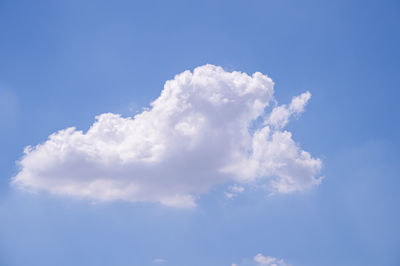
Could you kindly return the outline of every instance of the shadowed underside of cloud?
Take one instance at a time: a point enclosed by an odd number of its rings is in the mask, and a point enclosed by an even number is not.
[[[206,65],[195,68],[193,72],[186,71],[167,81],[161,94],[148,109],[133,117],[122,117],[117,114],[107,113],[97,116],[94,123],[86,133],[71,127],[50,135],[47,141],[39,145],[25,148],[25,155],[18,163],[21,171],[11,180],[14,185],[30,191],[47,191],[53,194],[85,198],[97,201],[123,200],[134,202],[159,202],[165,205],[180,207],[190,207],[195,205],[195,198],[204,193],[214,185],[227,182],[243,184],[252,184],[261,179],[269,183],[269,189],[273,192],[287,193],[304,190],[320,183],[321,179],[317,176],[321,167],[321,161],[300,148],[292,139],[291,133],[283,130],[290,117],[302,112],[311,95],[308,91],[294,98],[289,105],[275,106],[273,82],[269,77],[258,72],[250,76],[245,73],[224,71],[220,66]]]

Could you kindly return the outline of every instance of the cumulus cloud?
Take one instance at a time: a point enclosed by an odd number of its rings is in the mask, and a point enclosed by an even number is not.
[[[277,106],[274,97],[273,81],[267,76],[257,72],[252,75],[236,71],[228,72],[217,66],[204,65],[178,75],[172,80],[166,82],[160,96],[147,109],[133,117],[122,117],[118,114],[106,113],[99,115],[88,131],[84,132],[73,127],[61,130],[49,136],[48,140],[41,144],[27,147],[19,163],[20,171],[12,180],[12,184],[29,191],[45,191],[58,195],[85,198],[97,201],[123,200],[133,202],[159,202],[165,205],[179,207],[195,207],[195,199],[214,185],[223,183],[252,184],[261,179],[268,183],[271,191],[285,193],[304,190],[319,184],[321,180],[318,176],[321,166],[321,161],[302,150],[292,138],[292,134],[284,129],[291,116],[301,114],[311,95],[308,91],[293,98],[290,104]]]

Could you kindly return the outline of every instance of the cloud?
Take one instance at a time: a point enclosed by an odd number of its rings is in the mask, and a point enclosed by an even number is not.
[[[231,266],[278,266],[292,266],[291,264],[287,264],[283,259],[279,259],[274,257],[268,256],[264,256],[263,254],[259,253],[253,258],[252,262],[251,260],[245,259],[240,264],[234,263],[231,264]]]
[[[254,261],[256,262],[258,266],[290,266],[284,262],[283,259],[278,259],[273,257],[267,256],[265,256],[260,253],[254,257]]]
[[[13,185],[29,191],[46,191],[56,195],[84,198],[96,201],[123,200],[133,202],[159,202],[165,205],[177,207],[193,207],[198,196],[205,193],[214,185],[228,182],[240,184],[255,184],[259,179],[269,183],[271,192],[286,193],[305,190],[319,184],[322,180],[318,176],[321,166],[321,161],[300,148],[292,139],[291,133],[283,129],[291,116],[301,114],[311,95],[308,91],[294,98],[289,105],[275,106],[273,82],[269,77],[258,72],[250,76],[241,72],[228,72],[217,66],[204,65],[178,75],[172,80],[166,82],[160,96],[146,109],[133,117],[122,117],[118,114],[106,113],[99,115],[86,133],[73,127],[53,133],[44,143],[25,149],[23,158],[18,162],[20,170],[12,180]]]
[[[226,192],[225,194],[227,198],[232,198],[238,195],[239,194],[244,192],[245,188],[242,186],[236,184],[234,185],[229,187],[229,192]]]

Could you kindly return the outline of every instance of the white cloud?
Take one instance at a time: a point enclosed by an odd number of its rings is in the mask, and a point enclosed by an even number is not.
[[[245,187],[236,184],[234,185],[229,187],[229,192],[226,192],[225,194],[227,198],[232,198],[236,196],[241,193],[243,193],[245,189],[243,188]]]
[[[273,257],[267,256],[265,256],[260,253],[254,257],[254,261],[256,262],[258,266],[289,266],[289,265],[285,263],[283,259],[278,259]]]
[[[282,128],[288,123],[290,116],[304,112],[304,108],[308,101],[311,97],[311,93],[307,91],[299,96],[293,98],[289,106],[285,105],[282,105],[277,107],[273,109],[268,118],[267,123],[268,124],[274,127],[281,128]]]
[[[264,256],[263,254],[259,253],[252,259],[254,260],[245,259],[244,258],[240,264],[234,263],[230,264],[233,266],[241,266],[239,265],[246,266],[292,266],[291,264],[287,264],[283,259],[279,259],[274,257],[268,256]]]
[[[50,135],[47,141],[34,147],[26,147],[24,157],[19,161],[20,171],[12,180],[13,184],[30,191],[46,191],[58,195],[86,198],[97,201],[124,200],[134,202],[159,202],[168,206],[183,207],[194,207],[196,197],[208,191],[213,185],[228,182],[243,184],[254,183],[261,178],[271,183],[271,191],[285,193],[304,190],[319,184],[321,180],[318,176],[322,162],[303,150],[292,140],[291,132],[283,130],[291,115],[302,113],[311,94],[307,92],[293,99],[289,105],[276,106],[269,114],[264,110],[276,101],[273,96],[273,81],[268,77],[258,72],[250,76],[245,73],[224,71],[221,67],[207,65],[196,68],[193,72],[186,71],[167,81],[161,94],[148,109],[133,117],[122,117],[117,114],[107,113],[97,116],[94,123],[86,133],[74,128],[67,128]],[[263,123],[256,123],[262,119]]]

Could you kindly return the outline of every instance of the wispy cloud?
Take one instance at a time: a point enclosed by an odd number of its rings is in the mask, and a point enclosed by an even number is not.
[[[288,264],[282,259],[277,258],[269,256],[264,256],[263,254],[259,253],[250,261],[247,259],[245,259],[242,263],[236,264],[238,263],[232,263],[231,266],[293,266],[290,264]]]
[[[158,264],[164,263],[168,262],[164,259],[160,258],[157,258],[153,260],[153,263]]]
[[[236,196],[241,193],[243,193],[245,189],[243,188],[245,187],[236,184],[232,186],[231,185],[228,189],[228,192],[225,193],[227,198],[232,198]]]
[[[274,257],[269,256],[265,256],[260,253],[254,257],[254,261],[256,262],[258,266],[291,266],[287,264],[286,264],[283,259],[278,259]]]
[[[159,202],[165,205],[179,207],[194,207],[196,197],[208,191],[213,185],[230,181],[239,184],[253,183],[257,180],[264,179],[269,182],[271,191],[286,193],[306,189],[319,184],[321,180],[318,176],[322,162],[300,148],[292,139],[291,133],[283,129],[291,116],[302,112],[312,94],[308,92],[294,98],[289,105],[269,106],[277,101],[273,97],[273,81],[268,77],[258,72],[250,76],[245,73],[224,71],[221,67],[206,65],[197,68],[192,72],[186,71],[167,81],[161,94],[147,109],[133,117],[122,117],[117,114],[107,113],[97,116],[95,122],[86,133],[74,128],[67,128],[50,135],[47,141],[36,146],[26,148],[24,157],[19,161],[20,171],[12,180],[13,185],[32,191],[47,191],[53,194],[91,199],[97,201],[124,200],[134,202],[140,201]],[[270,113],[266,113],[266,107],[274,107]]]

